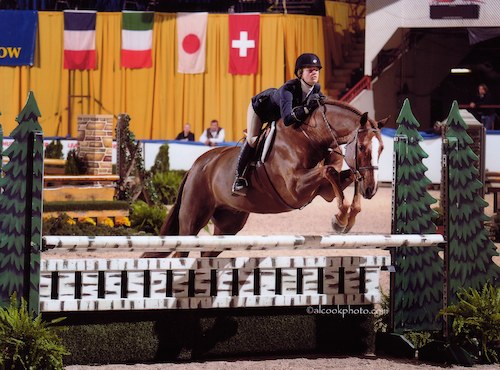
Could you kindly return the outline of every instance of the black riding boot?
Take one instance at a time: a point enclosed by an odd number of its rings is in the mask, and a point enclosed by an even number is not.
[[[246,140],[240,152],[237,163],[236,172],[236,177],[233,184],[232,189],[232,194],[235,195],[245,196],[248,188],[248,181],[243,176],[246,168],[254,152],[254,148],[252,148]]]

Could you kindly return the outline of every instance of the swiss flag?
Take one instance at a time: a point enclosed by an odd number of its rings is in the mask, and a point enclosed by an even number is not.
[[[229,17],[229,73],[234,74],[254,74],[258,72],[259,52],[260,14],[230,14]]]
[[[206,37],[208,13],[203,12],[197,13],[177,13],[178,56],[178,73],[194,74],[205,72],[206,53]]]

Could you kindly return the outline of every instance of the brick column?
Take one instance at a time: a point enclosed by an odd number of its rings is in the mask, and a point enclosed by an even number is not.
[[[80,153],[87,163],[87,174],[92,175],[103,175],[112,174],[112,153],[113,131],[113,115],[80,115],[77,120],[78,124],[78,142]]]

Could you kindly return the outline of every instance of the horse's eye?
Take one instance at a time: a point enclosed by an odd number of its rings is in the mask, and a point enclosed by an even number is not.
[[[363,152],[366,150],[366,146],[362,144],[362,145],[359,146],[359,150]]]

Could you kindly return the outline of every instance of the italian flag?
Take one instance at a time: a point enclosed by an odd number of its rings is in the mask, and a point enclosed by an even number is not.
[[[152,50],[153,30],[154,12],[123,11],[122,16],[122,39],[121,62],[121,67],[126,68],[150,68],[152,65]]]

